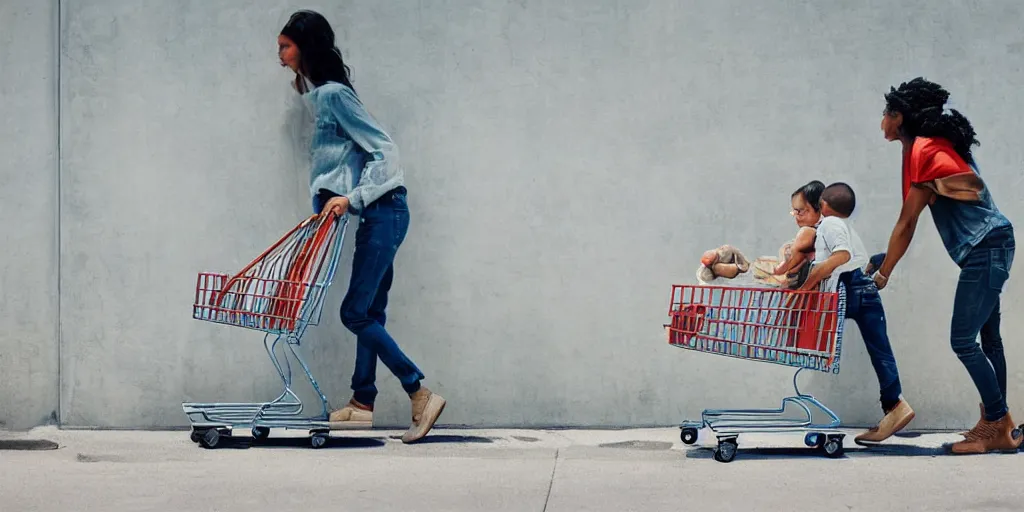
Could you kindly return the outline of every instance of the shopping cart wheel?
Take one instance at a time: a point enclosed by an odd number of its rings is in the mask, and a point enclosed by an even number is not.
[[[698,430],[692,427],[682,428],[681,435],[681,440],[684,444],[688,445],[692,445],[697,441],[698,437]]]
[[[253,427],[251,431],[252,437],[257,441],[261,441],[265,440],[269,437],[270,429],[266,427]]]
[[[205,431],[202,435],[199,442],[201,446],[208,449],[212,449],[217,447],[223,434],[218,429],[212,428]]]
[[[199,443],[203,435],[203,431],[193,429],[190,434],[190,440],[194,443]]]
[[[1011,431],[1011,437],[1013,440],[1017,440],[1024,436],[1024,424],[1017,427]],[[1024,451],[1024,443],[1018,449],[1018,451]]]
[[[824,445],[826,440],[826,436],[822,433],[810,432],[805,435],[804,442],[806,446],[813,448],[820,448]]]
[[[327,433],[320,432],[312,434],[311,439],[311,446],[315,449],[323,448],[326,444],[329,436]]]
[[[826,457],[833,458],[838,458],[844,455],[844,451],[843,442],[844,436],[840,435],[835,435],[833,436],[828,436],[822,448]]]
[[[738,445],[736,438],[720,439],[718,445],[714,452],[714,460],[725,463],[731,462],[736,456]]]

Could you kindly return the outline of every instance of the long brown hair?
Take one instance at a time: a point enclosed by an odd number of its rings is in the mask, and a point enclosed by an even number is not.
[[[300,51],[300,73],[295,76],[295,87],[300,94],[308,92],[303,76],[311,82],[314,86],[318,87],[329,81],[341,83],[354,90],[350,77],[350,69],[344,62],[341,52],[335,45],[335,34],[328,21],[319,13],[309,10],[299,10],[292,15],[280,33],[292,40]]]

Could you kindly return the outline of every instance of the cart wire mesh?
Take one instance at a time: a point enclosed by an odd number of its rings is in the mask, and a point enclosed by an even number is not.
[[[707,285],[673,285],[669,313],[671,321],[666,327],[669,344],[680,348],[730,357],[766,362],[829,373],[838,373],[842,323],[845,306],[840,304],[840,294],[834,291],[798,291],[768,288],[711,286]]]

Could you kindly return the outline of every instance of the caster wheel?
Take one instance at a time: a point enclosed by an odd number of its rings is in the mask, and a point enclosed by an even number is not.
[[[821,448],[824,444],[826,440],[826,436],[824,434],[811,432],[806,434],[804,438],[804,442],[806,446],[813,448]]]
[[[1015,441],[1019,441],[1023,435],[1024,437],[1024,423],[1015,428],[1011,432],[1011,438]],[[1018,449],[1018,451],[1024,451],[1024,443]]]
[[[328,439],[328,434],[322,433],[316,433],[311,436],[311,446],[315,449],[323,448],[326,444]]]
[[[204,432],[200,430],[192,430],[190,434],[190,440],[194,443],[199,443],[201,439],[203,436]]]
[[[270,429],[266,427],[253,427],[251,432],[253,438],[257,441],[261,441],[265,440],[269,437]]]
[[[719,441],[718,447],[714,450],[714,459],[719,462],[727,463],[733,461],[736,455],[738,446],[736,439],[725,439]]]
[[[692,427],[682,428],[681,436],[681,440],[684,444],[688,445],[692,445],[697,441],[698,437],[698,430]]]
[[[843,436],[830,436],[825,442],[822,447],[822,449],[826,457],[831,458],[837,458],[842,457],[844,453]]]
[[[209,449],[213,449],[217,447],[223,434],[217,429],[207,429],[202,435],[199,442],[202,447]]]

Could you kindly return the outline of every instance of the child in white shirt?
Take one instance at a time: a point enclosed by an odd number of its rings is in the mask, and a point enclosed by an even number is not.
[[[845,316],[857,323],[879,382],[882,408],[885,415],[878,425],[855,438],[855,442],[863,445],[881,442],[905,427],[916,415],[903,398],[896,362],[887,333],[885,312],[877,288],[861,269],[869,262],[869,255],[856,231],[846,221],[855,209],[856,199],[853,189],[845,183],[835,183],[826,187],[821,197],[821,211],[823,216],[817,226],[814,262],[809,276],[801,290],[815,290],[820,282],[828,278],[837,279],[845,286],[847,296]]]

